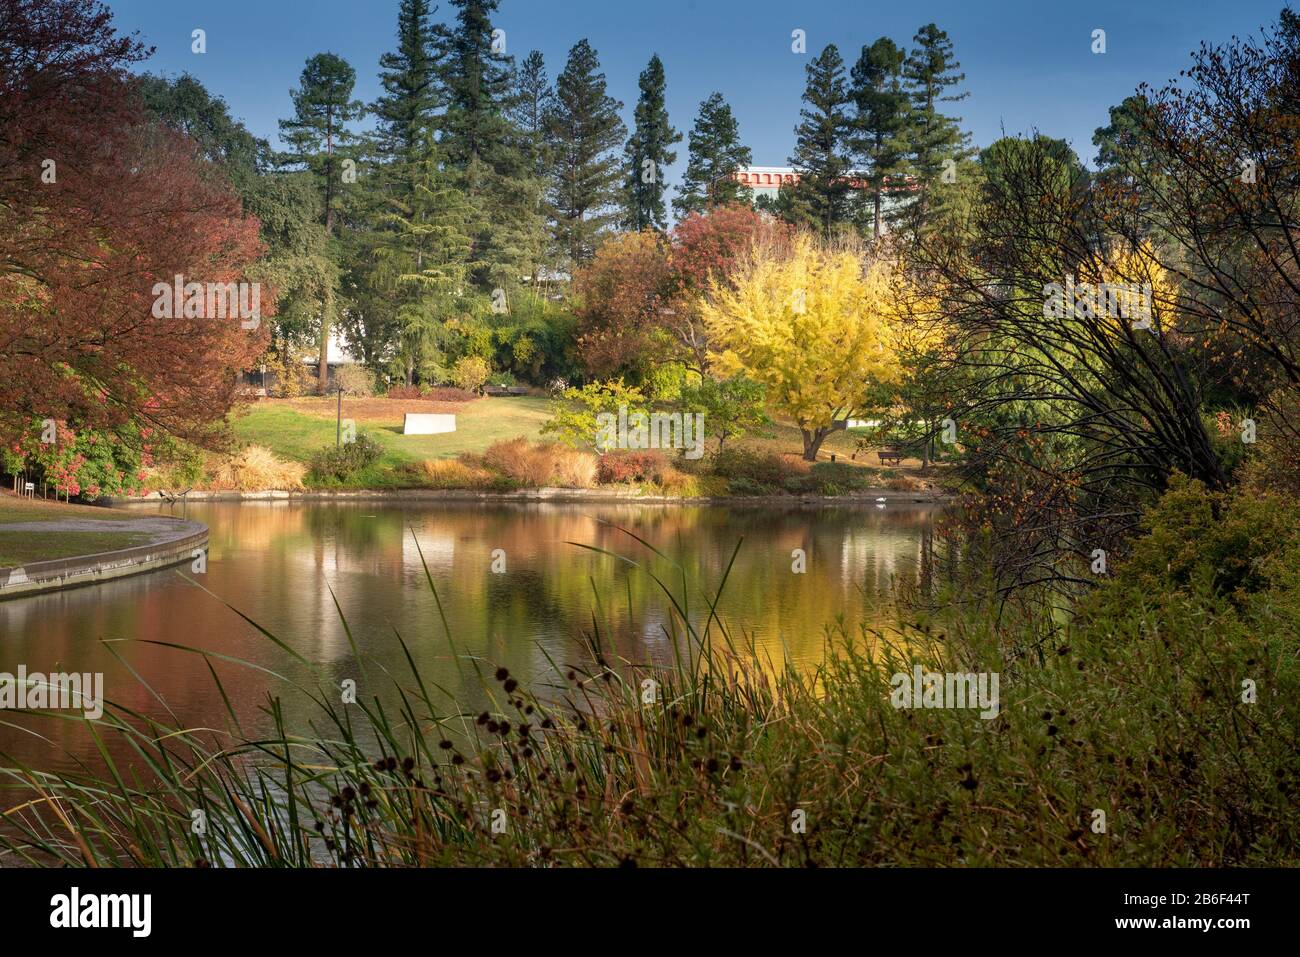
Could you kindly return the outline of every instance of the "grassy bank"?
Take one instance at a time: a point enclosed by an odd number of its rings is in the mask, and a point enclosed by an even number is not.
[[[0,492],[0,568],[17,567],[31,563],[130,547],[149,541],[152,536],[131,531],[132,516],[102,508],[63,504],[39,499],[30,499]],[[79,520],[115,522],[120,528],[111,530],[87,530],[63,527],[70,521]]]
[[[344,399],[342,416],[355,422],[357,430],[371,435],[385,450],[377,465],[377,473],[389,473],[405,464],[431,459],[451,458],[464,452],[481,452],[495,442],[521,436],[536,440],[548,415],[548,399],[522,396],[509,398],[484,398],[466,402],[431,402],[415,400]],[[231,421],[238,442],[261,445],[290,460],[308,464],[316,450],[336,443],[336,407],[332,397],[264,401],[245,407]],[[408,413],[448,413],[456,415],[456,432],[438,435],[410,436],[402,434],[404,415]]]
[[[611,485],[632,493],[679,496],[828,495],[853,494],[876,488],[923,492],[936,486],[942,468],[922,476],[916,459],[885,469],[875,453],[857,450],[858,434],[838,431],[826,441],[813,471],[800,458],[801,438],[795,426],[777,423],[770,436],[746,438],[728,445],[729,456],[718,458],[713,448],[703,462],[656,452],[613,456],[600,461],[586,452],[587,465],[547,441],[541,430],[551,413],[549,399],[524,396],[455,402],[372,398],[344,400],[342,416],[373,451],[360,461],[322,469],[319,456],[335,447],[337,412],[332,398],[311,398],[263,401],[244,407],[232,422],[235,439],[245,450],[230,458],[210,461],[203,475],[193,479],[160,479],[159,486],[258,491],[269,489],[386,489],[415,488],[505,491],[543,486],[578,488]],[[430,436],[403,436],[403,415],[415,412],[455,414],[456,432]]]
[[[530,689],[488,663],[462,658],[495,700],[482,714],[465,713],[415,672],[395,676],[387,694],[342,705],[333,682],[284,694],[310,694],[320,710],[314,732],[285,728],[269,739],[244,741],[232,714],[224,732],[174,730],[121,710],[109,712],[96,731],[130,740],[144,770],[57,776],[15,767],[8,774],[38,794],[7,814],[9,855],[73,865],[674,865],[1066,865],[1137,866],[1294,865],[1300,845],[1300,678],[1296,636],[1300,618],[1300,525],[1295,504],[1273,498],[1233,504],[1228,519],[1197,525],[1196,515],[1225,514],[1226,504],[1191,488],[1162,504],[1124,571],[1082,601],[1069,623],[1002,617],[950,600],[941,611],[913,610],[884,632],[844,623],[827,633],[828,657],[813,674],[759,659],[711,616],[700,626],[701,596],[685,582],[659,582],[678,612],[667,626],[681,655],[671,668],[608,659],[597,629],[585,662],[555,662],[554,678]],[[938,672],[988,672],[1000,675],[999,705],[991,720],[968,708],[896,708],[891,700],[895,673],[909,674],[916,663]],[[205,834],[192,832],[193,811],[204,811]],[[437,635],[455,653],[455,634]]]

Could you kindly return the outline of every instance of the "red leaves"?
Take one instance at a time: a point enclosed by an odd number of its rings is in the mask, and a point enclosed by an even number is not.
[[[235,373],[260,354],[267,329],[241,330],[238,319],[156,319],[151,316],[154,284],[179,276],[202,283],[239,282],[260,252],[257,221],[244,218],[238,196],[206,168],[189,139],[151,125],[134,103],[121,67],[142,56],[138,44],[113,35],[105,11],[81,0],[23,0],[0,0],[0,23],[17,24],[0,39],[0,64],[24,63],[24,68],[0,72],[5,129],[0,144],[0,207],[13,211],[13,227],[0,232],[0,410],[0,434],[12,436],[35,416],[109,426],[137,419],[193,441],[204,441],[234,400]],[[262,289],[263,316],[271,313],[272,291]]]
[[[575,288],[582,301],[579,310],[579,349],[589,370],[598,374],[613,372],[644,355],[645,336],[667,303],[671,291],[672,277],[667,246],[655,232],[622,234],[609,240],[598,250],[594,260],[575,275]]]
[[[682,291],[703,292],[710,278],[722,278],[739,258],[747,254],[755,243],[780,242],[789,240],[791,231],[788,225],[763,216],[745,204],[717,207],[704,215],[692,213],[677,225],[673,232],[672,263],[675,276]]]

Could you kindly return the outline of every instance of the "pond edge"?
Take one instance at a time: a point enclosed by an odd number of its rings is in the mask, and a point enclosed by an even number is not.
[[[765,496],[673,496],[597,490],[542,487],[502,492],[450,489],[340,489],[229,491],[190,491],[182,495],[168,497],[158,493],[132,497],[114,497],[102,500],[113,506],[167,502],[317,501],[352,500],[516,502],[569,502],[703,506],[792,505],[808,504],[854,506],[868,506],[882,503],[944,505],[954,500],[950,493],[934,491],[903,491],[891,489],[869,489],[853,495],[830,496],[789,494]]]
[[[209,528],[200,522],[176,519],[169,519],[177,524],[176,534],[150,543],[114,550],[48,560],[0,570],[0,601],[13,598],[89,585],[163,568],[194,559],[193,550],[207,547]]]

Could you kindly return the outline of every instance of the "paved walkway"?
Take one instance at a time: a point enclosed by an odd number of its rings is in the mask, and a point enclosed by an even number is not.
[[[197,522],[173,519],[160,516],[111,520],[65,518],[43,521],[0,523],[0,535],[9,532],[105,532],[149,536],[140,544],[181,537],[202,531],[205,526]]]

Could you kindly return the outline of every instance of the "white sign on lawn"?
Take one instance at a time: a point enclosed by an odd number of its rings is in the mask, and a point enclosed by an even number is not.
[[[454,414],[428,414],[406,413],[404,420],[403,434],[410,435],[424,435],[454,432],[456,427]]]

